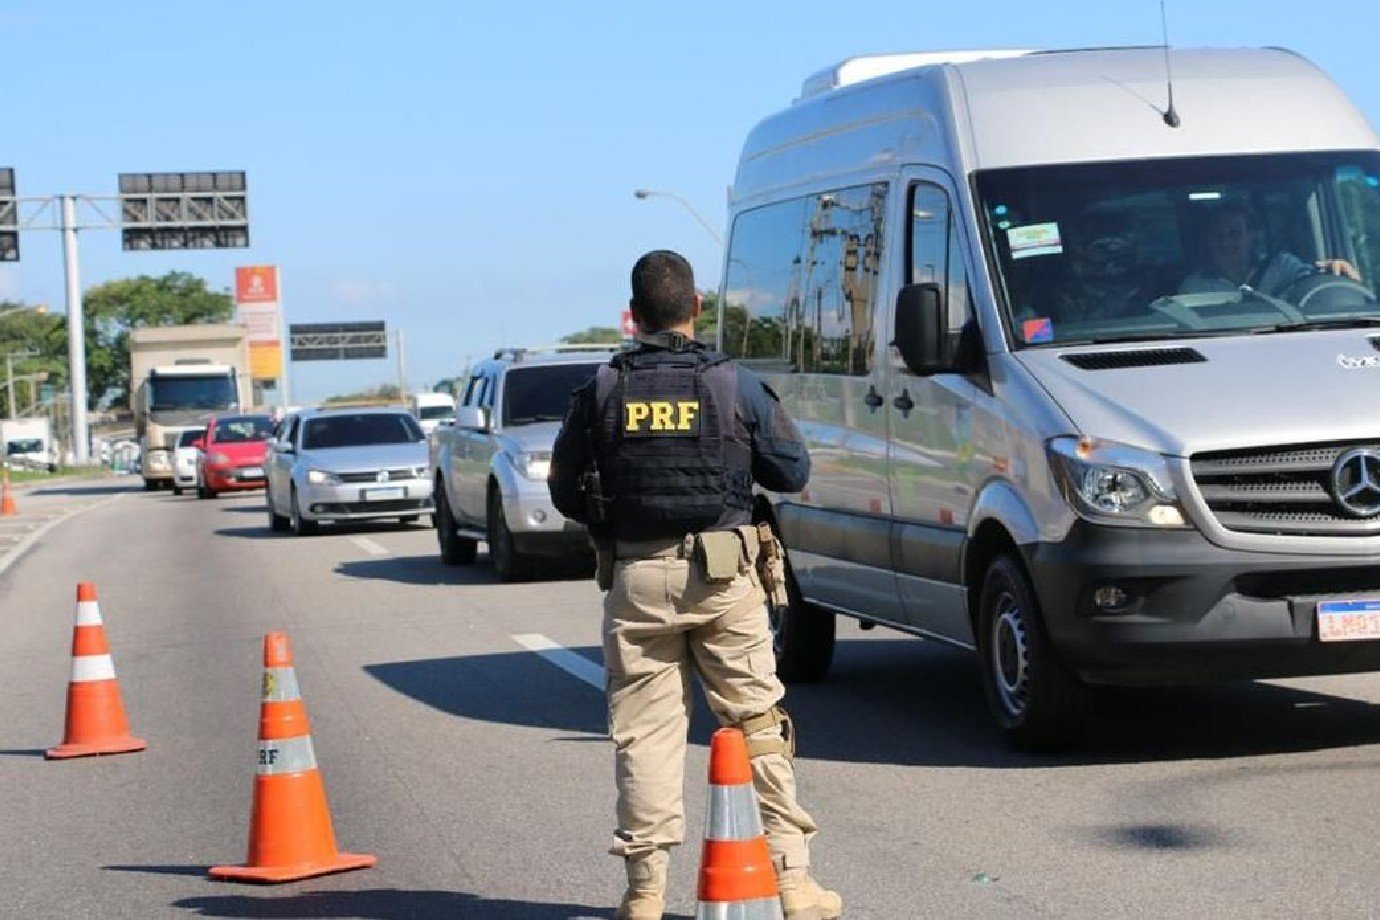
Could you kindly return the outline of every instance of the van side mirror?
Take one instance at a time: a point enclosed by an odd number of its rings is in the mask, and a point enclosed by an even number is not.
[[[895,313],[893,345],[898,349],[907,368],[917,376],[928,376],[953,370],[953,357],[950,353],[944,292],[936,282],[905,285],[898,294]]]
[[[488,431],[490,427],[489,411],[485,408],[476,406],[464,406],[457,409],[456,426],[462,428],[480,431]]]

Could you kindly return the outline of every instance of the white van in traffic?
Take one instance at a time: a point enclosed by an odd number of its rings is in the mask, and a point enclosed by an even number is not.
[[[1317,67],[1287,50],[1174,50],[1171,106],[1163,48],[899,55],[851,60],[807,79],[800,99],[749,133],[730,195],[731,226],[718,325],[719,347],[764,375],[796,419],[813,455],[808,491],[762,501],[789,550],[793,604],[774,615],[782,676],[819,680],[830,666],[836,613],[977,651],[992,713],[1014,744],[1035,749],[1068,743],[1080,725],[1088,686],[1380,670],[1380,138]]]
[[[410,400],[410,409],[420,423],[424,433],[430,435],[441,422],[454,420],[456,400],[453,395],[443,392],[420,391],[413,394]]]

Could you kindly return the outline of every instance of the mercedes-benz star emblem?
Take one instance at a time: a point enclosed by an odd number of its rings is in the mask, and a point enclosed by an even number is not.
[[[376,481],[379,483],[387,483],[390,479],[390,475],[387,470],[379,471],[376,477]]]
[[[1380,514],[1380,450],[1368,448],[1359,448],[1346,451],[1334,463],[1331,474],[1332,493],[1338,506],[1348,514],[1356,518],[1373,518]]]

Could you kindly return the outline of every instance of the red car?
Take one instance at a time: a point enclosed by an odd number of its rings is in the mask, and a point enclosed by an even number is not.
[[[198,459],[197,495],[202,499],[214,498],[219,492],[264,488],[266,482],[265,465],[267,442],[274,428],[274,421],[269,415],[236,415],[212,418],[208,423],[204,437],[195,444],[201,452]]]

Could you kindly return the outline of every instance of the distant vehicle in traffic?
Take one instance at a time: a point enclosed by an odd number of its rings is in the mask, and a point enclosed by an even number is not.
[[[317,532],[319,523],[394,518],[407,525],[432,510],[432,487],[427,472],[427,445],[419,423],[410,412],[400,408],[308,409],[284,416],[269,447],[267,505],[270,527],[277,532],[290,531],[300,536]]]
[[[413,394],[410,403],[413,413],[419,421],[423,432],[429,436],[442,422],[454,420],[456,400],[450,393],[422,391]]]
[[[0,419],[0,445],[3,449],[3,463],[13,469],[54,470],[57,465],[58,456],[52,440],[50,422],[46,417],[32,418]]]
[[[453,426],[442,427],[432,436],[430,466],[436,498],[435,520],[441,557],[448,565],[472,564],[480,540],[488,542],[490,559],[500,577],[508,581],[529,574],[538,559],[593,559],[585,528],[561,515],[552,505],[546,481],[554,441],[572,391],[590,379],[618,346],[561,346],[503,350],[472,368]]]
[[[211,499],[221,492],[263,488],[266,481],[265,467],[267,442],[275,425],[269,415],[237,415],[216,417],[209,422],[200,444],[200,451],[197,462],[197,498]]]
[[[175,495],[181,495],[184,491],[197,485],[199,455],[201,451],[198,445],[205,435],[205,428],[188,428],[180,432],[174,451],[173,474],[173,483],[172,490]]]

